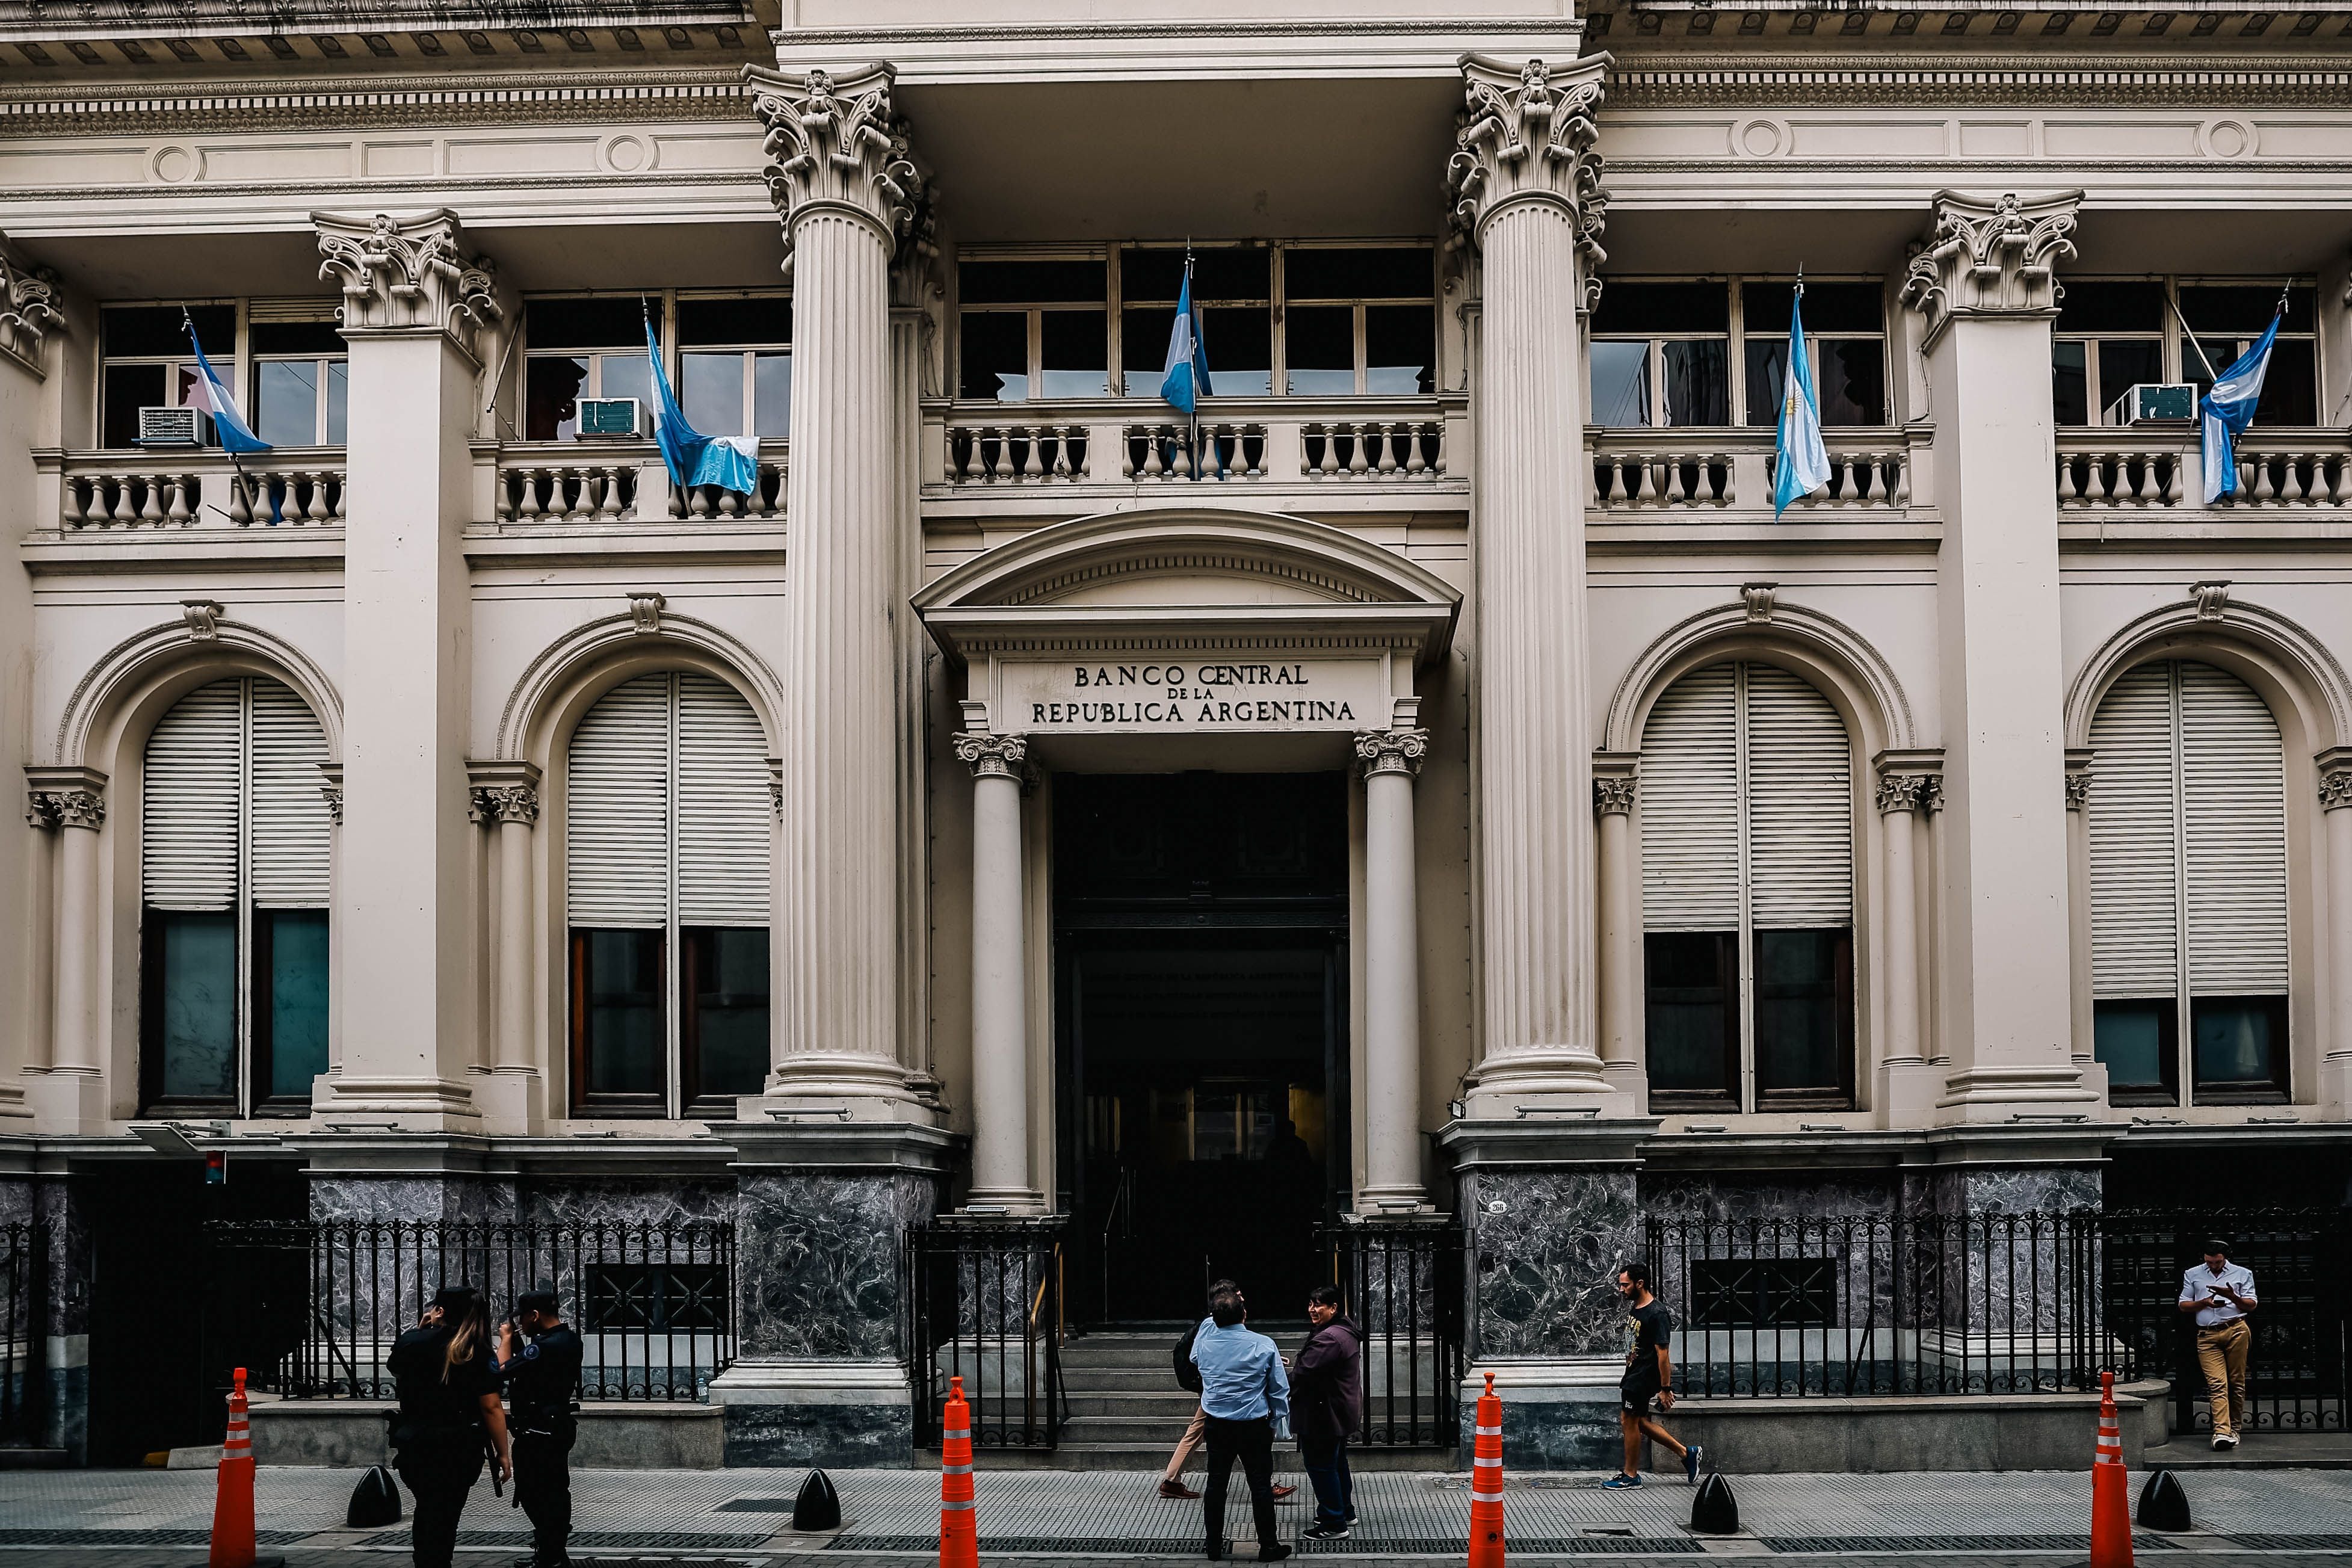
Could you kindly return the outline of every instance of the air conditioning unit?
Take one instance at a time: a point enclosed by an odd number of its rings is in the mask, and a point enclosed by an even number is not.
[[[636,398],[605,398],[577,400],[577,434],[583,437],[635,438],[644,434],[642,403]]]
[[[152,405],[139,408],[139,445],[143,447],[194,447],[206,445],[209,427],[209,415],[198,408]]]
[[[2189,384],[2138,384],[2131,386],[2108,407],[2105,423],[2116,426],[2152,426],[2192,424],[2198,417],[2199,390]]]

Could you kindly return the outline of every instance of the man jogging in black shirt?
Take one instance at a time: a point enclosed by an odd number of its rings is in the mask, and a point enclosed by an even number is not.
[[[565,1568],[572,1511],[567,1458],[577,1433],[572,1410],[584,1354],[579,1335],[561,1320],[558,1299],[552,1289],[534,1289],[516,1298],[514,1319],[501,1325],[498,1371],[510,1396],[516,1503],[532,1522],[534,1553],[518,1561],[518,1568]],[[518,1328],[529,1342],[518,1343]]]
[[[1640,1450],[1644,1436],[1664,1444],[1681,1458],[1687,1479],[1695,1485],[1704,1454],[1700,1446],[1685,1446],[1649,1415],[1654,1399],[1662,1412],[1671,1410],[1674,1401],[1670,1344],[1674,1326],[1669,1311],[1651,1292],[1649,1269],[1635,1262],[1619,1271],[1617,1288],[1627,1307],[1628,1363],[1621,1382],[1621,1426],[1623,1441],[1623,1467],[1620,1473],[1601,1484],[1606,1490],[1640,1486]]]

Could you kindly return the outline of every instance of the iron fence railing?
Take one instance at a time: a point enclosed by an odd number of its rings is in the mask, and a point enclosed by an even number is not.
[[[47,1404],[46,1355],[47,1344],[47,1300],[48,1239],[46,1228],[34,1221],[15,1221],[0,1226],[0,1447],[37,1447],[44,1441]]]
[[[961,1377],[976,1447],[1054,1448],[1069,1414],[1059,1354],[1065,1322],[1066,1219],[972,1220],[957,1217],[910,1227],[905,1236],[906,1331],[918,1447],[939,1445],[941,1408],[955,1377]]]
[[[384,1363],[394,1343],[443,1286],[468,1285],[485,1291],[496,1321],[523,1289],[551,1286],[583,1342],[584,1359],[579,1395],[584,1401],[702,1401],[711,1380],[735,1358],[735,1250],[732,1226],[724,1220],[513,1222],[331,1220],[215,1222],[206,1228],[215,1247],[253,1252],[259,1266],[308,1270],[306,1319],[274,1368],[257,1369],[258,1387],[296,1398],[388,1399],[394,1390]]]
[[[1883,1214],[1721,1219],[1652,1215],[1644,1223],[1654,1288],[1674,1315],[1675,1384],[1690,1395],[1740,1397],[2029,1394],[2096,1389],[2101,1370],[2137,1376],[2138,1346],[2111,1330],[2103,1299],[2105,1236],[2097,1210],[1960,1215]]]
[[[1365,1336],[1360,1356],[1365,1396],[1364,1425],[1349,1440],[1359,1447],[1457,1447],[1459,1439],[1459,1387],[1463,1375],[1466,1252],[1464,1231],[1452,1223],[1370,1221],[1329,1226],[1321,1235],[1330,1253],[1332,1279]]]

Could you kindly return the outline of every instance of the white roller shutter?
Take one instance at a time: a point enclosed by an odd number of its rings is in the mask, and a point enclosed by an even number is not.
[[[1853,917],[1853,815],[1850,742],[1843,721],[1832,704],[1811,684],[1774,665],[1745,665],[1750,898],[1753,925],[1762,931],[1847,927]]]
[[[323,729],[307,703],[289,687],[265,677],[251,680],[251,869],[254,905],[267,909],[324,909],[329,903],[331,820],[320,786],[319,766],[329,759]]]
[[[667,922],[668,885],[670,676],[650,675],[629,680],[600,698],[576,727],[569,747],[566,799],[567,902],[570,924],[594,927],[663,927]]]
[[[677,679],[677,836],[678,921],[682,925],[764,926],[769,922],[770,838],[773,818],[763,729],[746,700],[729,683],[705,674],[683,671]]]
[[[2283,746],[2275,719],[2259,695],[2231,674],[2209,665],[2186,661],[2179,665],[2182,798],[2185,825],[2188,969],[2192,996],[2280,995],[2288,989],[2287,857]]]
[[[226,679],[185,694],[157,723],[146,745],[142,797],[142,868],[143,900],[151,907],[172,910],[218,911],[236,908],[238,866],[238,812],[242,769],[242,682]]]
[[[1650,931],[1733,931],[1739,925],[1739,822],[1737,666],[1723,663],[1685,675],[1661,696],[1646,721],[1642,737],[1639,793],[1643,924]]]
[[[2121,676],[2104,698],[2093,721],[2094,774],[2087,803],[2092,900],[2094,995],[2101,999],[2169,998],[2178,995],[2179,882],[2179,818],[2171,671],[2168,664],[2143,664]]]

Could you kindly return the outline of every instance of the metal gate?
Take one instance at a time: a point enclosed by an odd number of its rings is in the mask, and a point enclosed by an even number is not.
[[[1058,1358],[1064,1318],[1065,1219],[975,1221],[947,1215],[907,1232],[904,1263],[908,1369],[915,1394],[914,1423],[918,1447],[940,1443],[941,1409],[954,1378],[961,1377],[971,1416],[973,1444],[980,1448],[1054,1448],[1068,1415]]]
[[[2352,1215],[2334,1209],[2172,1212],[2110,1211],[2104,1215],[2108,1331],[2131,1342],[2144,1369],[2168,1371],[2173,1381],[2175,1430],[2189,1432],[2210,1427],[2203,1376],[2196,1362],[2193,1318],[2176,1306],[2184,1270],[2201,1262],[2205,1240],[2217,1235],[2231,1242],[2231,1259],[2252,1270],[2259,1306],[2250,1318],[2253,1336],[2248,1367],[2248,1424],[2253,1431],[2345,1431],[2352,1413],[2347,1384],[2352,1382]]]
[[[48,1234],[45,1226],[28,1220],[0,1224],[0,1447],[37,1447],[45,1446],[48,1436],[47,1369]]]
[[[1458,1447],[1466,1297],[1465,1235],[1456,1224],[1442,1221],[1345,1223],[1324,1229],[1333,1279],[1343,1294],[1345,1308],[1363,1330],[1364,1426],[1350,1440],[1358,1447]]]

